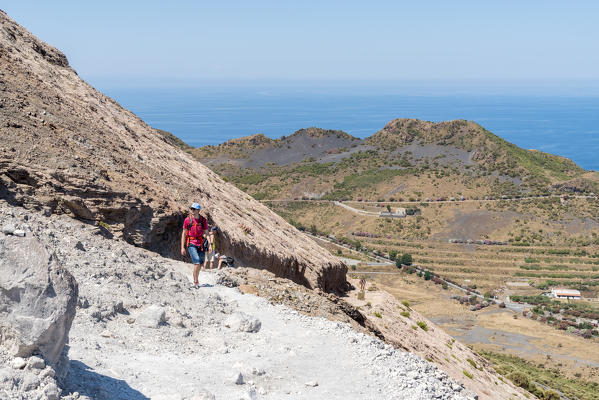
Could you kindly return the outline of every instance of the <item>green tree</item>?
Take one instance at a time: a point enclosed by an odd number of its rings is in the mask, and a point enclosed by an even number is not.
[[[389,253],[389,258],[392,260],[396,260],[398,252],[394,250],[391,250]]]
[[[389,213],[391,213],[391,207],[388,203],[388,205],[386,205],[386,207]]]
[[[413,260],[411,255],[407,253],[404,253],[401,258],[401,263],[405,265],[412,265]]]
[[[430,271],[426,270],[424,274],[424,279],[426,280],[430,280],[432,279],[433,275]]]

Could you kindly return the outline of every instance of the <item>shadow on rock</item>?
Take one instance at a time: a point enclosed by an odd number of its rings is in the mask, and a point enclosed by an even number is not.
[[[76,360],[70,360],[70,366],[64,388],[65,393],[79,392],[80,394],[96,400],[110,399],[135,400],[149,400],[149,398],[138,391],[130,387],[125,381],[97,373],[90,367],[84,363]]]

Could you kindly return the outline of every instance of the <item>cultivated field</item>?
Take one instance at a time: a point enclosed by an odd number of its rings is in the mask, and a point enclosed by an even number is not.
[[[584,297],[595,298],[599,287],[599,249],[593,246],[577,247],[487,245],[449,243],[438,241],[412,241],[362,237],[363,246],[388,254],[393,251],[400,253],[410,253],[418,266],[463,285],[467,285],[482,292],[489,291],[517,291],[526,294],[538,294],[552,286],[562,286],[575,287],[583,291]]]

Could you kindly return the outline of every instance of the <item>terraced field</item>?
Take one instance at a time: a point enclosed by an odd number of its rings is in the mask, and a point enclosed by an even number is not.
[[[431,241],[401,241],[383,238],[374,238],[362,237],[360,239],[364,246],[382,253],[388,254],[393,251],[412,254],[415,264],[452,281],[475,288],[482,292],[508,289],[538,293],[552,286],[574,287],[583,291],[586,297],[597,297],[596,291],[599,290],[599,249],[593,248],[536,246],[532,247],[455,244]]]

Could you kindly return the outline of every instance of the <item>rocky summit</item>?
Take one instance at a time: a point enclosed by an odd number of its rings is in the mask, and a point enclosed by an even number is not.
[[[61,52],[37,38],[0,11],[0,133],[0,198],[5,198],[12,204],[39,210],[47,214],[65,214],[102,224],[112,234],[134,244],[171,256],[177,256],[182,222],[192,201],[201,202],[209,222],[219,227],[221,233],[218,244],[223,253],[235,258],[238,264],[265,269],[310,287],[331,291],[342,291],[345,287],[346,266],[300,233],[283,219],[249,196],[226,182],[172,142],[171,138],[147,125],[139,118],[80,79]]]

